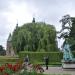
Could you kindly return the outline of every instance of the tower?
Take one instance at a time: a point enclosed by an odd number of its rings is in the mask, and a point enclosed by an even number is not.
[[[9,36],[7,40],[7,44],[6,55],[9,56],[14,56],[15,54],[14,49],[13,51],[12,40],[12,35],[10,33]]]
[[[18,22],[17,20],[16,29],[18,28]]]
[[[34,16],[32,22],[35,23],[35,19]]]

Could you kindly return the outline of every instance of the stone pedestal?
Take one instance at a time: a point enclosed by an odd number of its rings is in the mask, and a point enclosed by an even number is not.
[[[65,69],[75,69],[75,61],[66,61],[62,60],[62,68]]]

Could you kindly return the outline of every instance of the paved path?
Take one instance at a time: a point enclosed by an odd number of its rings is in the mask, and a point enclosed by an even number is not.
[[[57,74],[62,75],[75,75],[75,69],[62,69],[62,67],[49,67],[48,71],[47,69],[46,71],[45,67],[43,67],[45,71],[44,73],[54,75],[54,74],[59,75]]]

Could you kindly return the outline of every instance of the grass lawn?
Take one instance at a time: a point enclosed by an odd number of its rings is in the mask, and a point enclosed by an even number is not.
[[[7,63],[14,64],[18,61],[19,58],[17,57],[4,56],[0,56],[0,66],[3,64]],[[57,67],[61,66],[61,63],[57,62],[52,62],[51,64],[50,62],[48,66],[51,67]],[[70,74],[26,74],[29,75],[72,75]],[[45,64],[45,62],[39,62],[37,61],[32,64],[39,64],[43,66],[47,66]],[[20,74],[20,72],[18,72],[13,75],[27,75],[24,73],[25,74]],[[2,75],[1,72],[0,75]]]

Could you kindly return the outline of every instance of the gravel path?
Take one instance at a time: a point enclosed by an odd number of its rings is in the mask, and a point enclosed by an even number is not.
[[[75,69],[62,69],[62,67],[49,67],[49,69],[47,71],[45,67],[43,67],[45,71],[44,73],[47,74],[55,75],[53,74],[58,75],[58,74],[61,75],[75,75]]]

